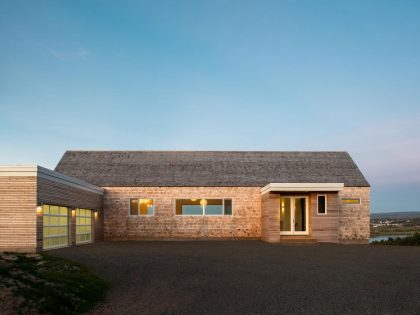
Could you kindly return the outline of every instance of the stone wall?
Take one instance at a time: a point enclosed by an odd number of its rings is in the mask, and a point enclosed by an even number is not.
[[[339,241],[343,243],[367,243],[370,236],[370,187],[345,187],[339,194],[339,203],[340,207],[339,220]],[[361,198],[361,204],[345,204],[340,201],[344,198]]]
[[[104,200],[104,239],[256,239],[261,237],[261,201],[260,188],[254,187],[105,187]],[[231,198],[233,203],[233,214],[229,216],[187,216],[175,215],[175,199],[184,199],[187,198]],[[148,198],[153,199],[155,212],[153,216],[129,216],[129,198]]]

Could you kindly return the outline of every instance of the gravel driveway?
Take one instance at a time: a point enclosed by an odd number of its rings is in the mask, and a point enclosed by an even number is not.
[[[211,313],[215,314],[290,313],[347,314],[361,313],[380,314],[420,314],[420,247],[334,245],[330,244],[289,246],[252,241],[214,241],[178,242],[107,241],[94,244],[73,247],[48,252],[52,254],[76,260],[88,266],[99,275],[110,281],[113,286],[109,293],[106,301],[95,309],[93,313],[102,314]]]

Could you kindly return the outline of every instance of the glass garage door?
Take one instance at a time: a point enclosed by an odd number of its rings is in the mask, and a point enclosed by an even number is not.
[[[92,232],[92,211],[87,209],[76,209],[76,244],[80,244],[92,242],[93,237]]]
[[[68,246],[69,241],[68,232],[68,208],[66,207],[47,205],[43,205],[43,249],[48,249]]]

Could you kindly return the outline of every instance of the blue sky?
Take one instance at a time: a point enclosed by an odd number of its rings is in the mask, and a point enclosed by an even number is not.
[[[37,164],[53,168],[66,149],[115,149],[276,150],[348,150],[372,185],[372,211],[420,211],[420,1],[306,1],[0,1],[0,164]]]

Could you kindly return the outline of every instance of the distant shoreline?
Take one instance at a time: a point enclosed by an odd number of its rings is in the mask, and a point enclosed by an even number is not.
[[[402,212],[387,212],[375,213],[371,213],[371,219],[387,219],[385,218],[392,219],[405,219],[416,218],[420,218],[420,211],[415,211],[409,212],[406,211]]]
[[[410,235],[410,236],[415,234],[417,232],[415,231],[403,231],[399,232],[387,231],[382,231],[384,232],[376,233],[370,233],[370,237],[386,236],[393,235],[397,235],[395,236],[402,235]]]

